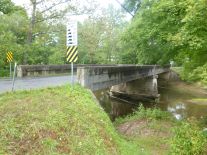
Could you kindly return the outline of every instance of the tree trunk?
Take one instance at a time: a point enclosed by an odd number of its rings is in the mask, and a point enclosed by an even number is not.
[[[33,40],[33,30],[35,26],[36,16],[36,10],[37,4],[36,0],[31,0],[32,6],[32,15],[30,23],[29,28],[27,39],[27,43],[28,47],[28,49],[31,44]],[[26,64],[28,63],[28,51],[25,51],[24,54],[24,58],[23,63]]]

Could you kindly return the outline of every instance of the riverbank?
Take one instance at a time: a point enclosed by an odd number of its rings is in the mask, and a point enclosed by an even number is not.
[[[107,115],[103,110],[96,102],[89,91],[77,85],[73,88],[67,84],[67,86],[29,91],[18,91],[14,93],[0,94],[0,115],[1,119],[0,124],[0,154],[70,154],[68,153],[75,154],[140,154],[141,150],[138,145],[125,139],[117,133],[112,123]]]
[[[127,139],[136,143],[141,147],[143,151],[147,151],[149,155],[150,154],[155,155],[178,154],[188,155],[189,154],[198,155],[203,154],[207,154],[207,133],[206,129],[207,125],[207,118],[203,118],[202,120],[197,120],[193,118],[191,119],[179,121],[172,117],[171,113],[165,112],[155,108],[150,110],[150,108],[146,109],[141,105],[134,113],[123,118],[118,118],[114,123],[119,133],[123,135]]]
[[[207,90],[207,83],[206,74],[207,76],[206,70],[206,66],[204,70],[204,67],[198,71],[196,73],[195,70],[192,70],[192,72],[187,74],[184,72],[184,68],[182,67],[172,67],[171,69],[179,75],[181,79],[195,87],[201,88]]]

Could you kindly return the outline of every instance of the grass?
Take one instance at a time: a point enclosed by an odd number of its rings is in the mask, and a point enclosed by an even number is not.
[[[198,98],[194,99],[191,99],[189,102],[202,105],[207,105],[207,98]]]
[[[163,111],[161,111],[161,110],[157,108],[152,108],[154,109],[149,108],[145,109],[143,105],[141,103],[141,107],[140,105],[137,110],[135,110],[132,114],[127,116],[123,118],[121,117],[117,118],[115,122],[113,123],[116,125],[117,125],[127,122],[136,120],[141,119],[158,120],[168,120],[172,119],[171,114],[167,112]]]
[[[161,155],[172,154],[181,154],[185,155],[192,154],[206,154],[207,138],[207,132],[202,130],[207,126],[206,122],[206,118],[203,118],[202,122],[192,119],[180,121],[175,120],[169,113],[160,110],[155,108],[153,109],[146,109],[141,105],[134,113],[124,118],[118,118],[115,122],[116,127],[120,134],[124,135],[126,139],[134,142],[141,147],[143,151],[147,151],[149,155],[150,154],[157,154]]]
[[[181,123],[173,119],[169,113],[156,109],[145,109],[142,105],[132,114],[124,118],[118,118],[113,124],[110,120],[108,116],[97,103],[90,91],[89,91],[76,84],[73,88],[69,85],[59,87],[28,91],[19,91],[12,93],[0,94],[0,154],[7,155],[14,154],[43,155],[47,154],[51,155],[82,154],[109,154],[134,155],[169,154],[172,147],[176,152],[184,149],[185,140],[189,144],[193,139],[193,151],[202,152],[201,148],[206,148],[202,140],[203,136],[207,138],[206,130],[204,133],[196,126],[194,131],[193,125],[189,124],[187,128],[184,128]],[[206,118],[203,118],[202,127],[207,127]],[[186,135],[182,133],[188,133]],[[179,136],[181,133],[182,137]]]
[[[0,94],[0,154],[33,154],[39,155],[50,154],[54,155],[65,154],[144,154],[139,147],[134,141],[129,141],[119,134],[117,132],[106,113],[103,110],[95,101],[90,92],[77,85],[72,89],[70,85],[65,86],[38,90],[26,91],[20,91],[13,93]]]
[[[117,126],[117,128],[121,134],[125,135],[125,138],[131,141],[134,141],[137,145],[141,147],[143,151],[148,152],[148,154],[164,154],[162,155],[168,154],[170,145],[170,138],[172,137],[171,130],[172,126],[173,128],[173,123],[171,122],[163,121],[159,120],[155,120],[139,119],[139,120],[132,122],[128,122]],[[126,126],[130,127],[125,130],[123,130],[122,131],[121,126]]]
[[[126,117],[116,119],[115,123],[114,123],[116,127],[121,134],[125,136],[125,138],[131,141],[134,141],[137,145],[141,147],[143,151],[147,151],[149,155],[150,154],[155,154],[164,155],[169,153],[170,144],[170,140],[172,136],[172,128],[176,126],[177,124],[176,122],[168,112],[165,112],[155,108],[156,109],[149,109],[151,108],[146,109],[141,105],[134,113]]]

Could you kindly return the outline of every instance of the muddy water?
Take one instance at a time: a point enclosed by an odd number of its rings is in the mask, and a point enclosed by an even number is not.
[[[163,110],[168,111],[173,114],[173,116],[179,119],[187,118],[192,117],[200,118],[201,117],[207,117],[207,90],[204,90],[191,85],[188,85],[182,82],[178,82],[174,83],[169,83],[159,88],[160,99],[160,103],[155,103],[151,101],[147,101],[142,103],[146,108],[151,107],[149,108],[157,107]],[[138,101],[132,101],[126,100],[128,101],[113,98],[109,97],[108,93],[109,89],[105,89],[105,90],[96,91],[95,94],[99,101],[101,105],[109,115],[112,120],[119,116],[123,116],[131,113],[139,106],[140,102]]]

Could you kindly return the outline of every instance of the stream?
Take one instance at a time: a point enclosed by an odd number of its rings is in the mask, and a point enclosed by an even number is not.
[[[157,103],[150,101],[148,101],[142,102],[143,106],[147,108],[154,108],[156,107],[162,109],[160,110],[168,111],[177,119],[179,120],[185,118],[194,117],[199,118],[203,117],[207,117],[207,90],[204,90],[195,86],[187,84],[183,82],[171,82],[164,86],[160,87],[159,86],[160,101]],[[110,116],[111,120],[115,120],[116,117],[124,116],[131,113],[136,109],[139,107],[140,103],[139,101],[124,101],[117,98],[111,98],[109,95],[109,89],[103,89],[105,90],[101,90],[94,92],[95,95],[99,101],[101,105],[108,114]]]

